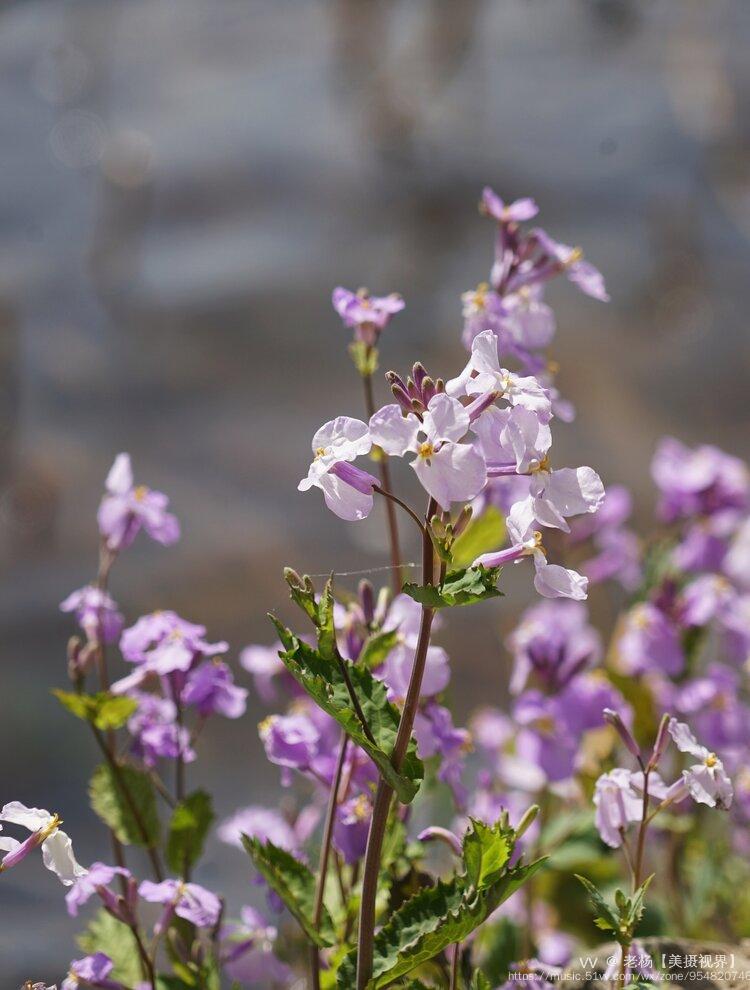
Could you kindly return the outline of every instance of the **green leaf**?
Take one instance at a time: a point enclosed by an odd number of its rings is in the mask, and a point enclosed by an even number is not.
[[[359,666],[369,669],[374,669],[380,665],[399,641],[399,633],[396,629],[370,635],[365,641],[357,661]]]
[[[635,892],[632,897],[627,903],[627,914],[623,920],[629,925],[631,932],[634,932],[637,925],[642,918],[645,905],[645,895],[655,875],[651,873]]]
[[[94,724],[96,728],[103,731],[119,729],[138,708],[138,702],[126,696],[116,696],[106,692],[101,692],[91,695],[74,693],[56,689],[51,691],[64,708],[80,719]]]
[[[77,945],[87,954],[102,952],[111,958],[114,964],[111,976],[127,986],[136,985],[142,978],[136,942],[130,929],[101,908],[95,915],[84,932],[76,938]]]
[[[313,920],[316,886],[316,879],[308,867],[293,856],[270,841],[263,843],[246,835],[242,835],[243,845],[258,870],[298,922],[308,938],[320,947],[330,946],[336,939],[329,911],[323,906],[319,928],[314,927]]]
[[[493,913],[499,905],[509,897],[544,864],[543,859],[525,866],[520,862],[511,868],[509,864],[515,843],[515,831],[501,824],[490,827],[472,820],[469,834],[464,841],[464,871],[447,882],[440,881],[433,887],[424,888],[390,916],[376,936],[372,978],[366,990],[380,990],[434,957],[451,944],[463,941]],[[339,970],[338,981],[339,990],[349,990],[354,984],[356,969],[356,951],[351,951],[344,960]]]
[[[501,569],[478,566],[448,572],[443,582],[438,586],[425,586],[407,583],[403,587],[403,592],[422,605],[432,608],[438,608],[472,604],[503,595],[495,586]]]
[[[504,518],[501,512],[494,506],[489,506],[480,516],[473,518],[465,530],[454,542],[451,551],[453,566],[457,568],[468,567],[480,555],[499,549],[505,540],[506,531]]]
[[[108,764],[102,764],[95,771],[89,784],[89,797],[92,808],[122,843],[150,847],[159,842],[160,827],[153,784],[148,775],[127,763],[121,763],[117,775]]]
[[[183,873],[197,862],[202,852],[206,836],[214,817],[210,795],[204,791],[198,790],[189,795],[175,807],[170,821],[166,852],[167,863],[175,873]]]
[[[476,970],[472,976],[471,990],[492,990],[490,982],[481,970]]]
[[[395,790],[401,803],[409,803],[416,795],[424,775],[424,767],[416,752],[416,742],[411,740],[399,773],[395,770],[391,762],[400,716],[398,709],[388,701],[386,686],[364,668],[332,655],[325,656],[298,638],[271,616],[286,650],[281,652],[280,656],[287,669],[318,706],[338,722],[351,739],[373,759],[387,783]],[[345,672],[348,677],[372,737],[365,730],[352,701],[346,681]],[[324,638],[325,648],[330,650],[330,643]]]
[[[610,905],[595,885],[585,877],[575,873],[576,879],[583,885],[587,892],[595,914],[594,923],[599,929],[613,934],[617,940],[620,935],[620,923],[619,914]]]

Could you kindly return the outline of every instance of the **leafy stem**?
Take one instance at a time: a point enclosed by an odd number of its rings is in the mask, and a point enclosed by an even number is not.
[[[372,974],[376,899],[382,849],[393,793],[393,788],[380,777],[374,801],[365,857],[359,921],[357,964],[357,990],[365,990]],[[394,769],[399,770],[409,743],[418,706],[434,614],[434,609],[422,605],[420,628],[410,680],[391,759]],[[423,526],[422,555],[422,580],[424,586],[432,586],[434,579],[434,546],[427,529]],[[430,519],[436,510],[436,502],[431,497],[425,519]]]

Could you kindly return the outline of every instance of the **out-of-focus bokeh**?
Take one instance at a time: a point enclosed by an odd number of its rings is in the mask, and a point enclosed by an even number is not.
[[[606,275],[613,302],[606,307],[559,283],[549,292],[560,324],[552,355],[561,363],[560,388],[577,403],[578,420],[557,430],[557,461],[594,464],[606,480],[631,484],[644,522],[652,505],[647,466],[655,441],[664,432],[749,455],[747,287],[750,262],[750,6],[743,0],[524,0],[444,2],[240,0],[38,0],[3,4],[0,20],[0,796],[61,811],[85,863],[108,854],[102,832],[86,805],[86,778],[96,759],[85,731],[58,708],[48,689],[65,682],[65,645],[72,623],[56,611],[60,599],[92,577],[96,559],[95,510],[114,453],[130,450],[138,479],[170,494],[185,535],[171,551],[140,538],[113,572],[112,589],[130,620],[157,607],[173,608],[239,649],[251,641],[270,641],[264,611],[287,608],[279,570],[287,562],[312,573],[384,565],[382,518],[347,527],[325,511],[317,494],[297,494],[314,427],[336,414],[361,415],[361,395],[329,297],[334,284],[402,292],[408,304],[382,340],[383,365],[403,369],[420,357],[434,373],[450,375],[461,366],[459,293],[487,277],[493,230],[475,211],[481,187],[490,182],[505,197],[535,195],[552,236],[581,246]],[[58,977],[75,950],[57,879],[29,860],[0,881],[0,969],[3,986]],[[443,638],[461,672],[452,691],[458,713],[506,693],[502,635],[530,593],[529,573],[512,575],[513,599],[452,621]],[[221,815],[244,803],[277,800],[277,773],[263,761],[255,727],[264,710],[254,697],[247,718],[207,731],[192,779],[213,787]],[[240,854],[212,842],[201,880],[227,890],[236,908],[250,879]]]

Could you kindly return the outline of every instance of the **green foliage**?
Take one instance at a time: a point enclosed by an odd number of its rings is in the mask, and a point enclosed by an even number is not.
[[[395,629],[370,635],[365,641],[357,661],[359,666],[369,669],[373,669],[380,665],[399,641],[399,631]]]
[[[504,518],[498,509],[493,506],[489,506],[476,518],[472,519],[468,526],[455,541],[451,549],[451,553],[453,566],[457,568],[468,567],[480,555],[499,549],[504,543],[506,532]]]
[[[471,985],[471,990],[492,990],[490,982],[481,970],[476,970],[473,975]]]
[[[89,784],[89,797],[92,808],[123,844],[151,847],[159,842],[160,827],[153,784],[148,775],[129,764],[121,763],[117,775],[108,764],[101,764],[95,771]]]
[[[204,791],[198,790],[189,795],[175,807],[169,826],[166,851],[166,857],[169,867],[176,873],[183,873],[197,862],[200,857],[207,834],[214,817],[210,795]]]
[[[320,635],[318,651],[300,640],[272,616],[285,650],[280,655],[287,669],[318,706],[338,722],[350,738],[373,759],[386,781],[393,787],[402,803],[409,803],[416,795],[424,775],[424,768],[416,753],[416,743],[411,740],[400,770],[396,771],[391,762],[400,716],[395,706],[388,701],[386,686],[364,668],[350,663],[339,656],[329,632],[325,631]],[[364,722],[352,701],[350,686],[356,697]]]
[[[509,866],[515,844],[516,832],[502,822],[491,827],[473,819],[463,844],[463,872],[454,875],[452,879],[423,889],[390,916],[375,938],[373,974],[367,990],[379,990],[431,959],[450,945],[462,941],[487,919],[493,911],[540,868],[544,859],[526,866],[520,862],[514,867]],[[344,960],[339,970],[338,981],[339,990],[348,990],[353,985],[356,968],[356,953],[352,952]]]
[[[576,877],[586,890],[595,914],[594,924],[603,931],[611,935],[621,946],[626,947],[631,943],[638,924],[643,914],[645,895],[654,875],[649,876],[634,893],[631,897],[627,897],[621,890],[615,890],[615,905],[609,904],[596,886],[583,876],[576,874]]]
[[[101,952],[112,958],[114,965],[112,977],[128,986],[136,985],[142,978],[137,947],[133,934],[129,928],[104,910],[100,909],[82,934],[77,937],[76,942],[86,955]]]
[[[120,728],[137,709],[137,702],[129,697],[112,695],[108,692],[100,692],[93,694],[81,694],[54,689],[52,693],[64,708],[81,720],[88,721],[101,731],[114,730]]]
[[[298,922],[309,939],[320,947],[330,946],[335,940],[333,925],[329,912],[323,905],[320,924],[316,929],[313,919],[316,888],[316,880],[309,868],[293,856],[270,841],[264,843],[243,834],[242,841],[254,864],[271,888],[275,891]]]
[[[449,571],[440,586],[424,586],[408,583],[403,586],[403,591],[420,604],[432,608],[452,607],[472,604],[503,595],[496,587],[501,568],[486,568],[479,566]]]

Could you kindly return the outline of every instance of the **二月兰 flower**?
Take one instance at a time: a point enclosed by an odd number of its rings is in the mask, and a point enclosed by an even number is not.
[[[59,828],[61,821],[58,815],[52,814],[44,809],[26,807],[20,802],[14,801],[4,805],[0,813],[0,821],[20,826],[30,832],[29,837],[21,842],[15,839],[0,835],[0,850],[5,850],[6,854],[0,862],[0,873],[18,864],[36,848],[40,847],[44,866],[56,875],[64,886],[70,886],[87,872],[76,860],[73,851],[71,838]]]
[[[733,797],[733,787],[722,762],[717,755],[698,743],[688,726],[671,717],[668,726],[668,730],[675,744],[680,751],[696,758],[696,762],[682,773],[683,780],[691,797],[698,803],[727,810],[731,806]]]
[[[98,522],[100,531],[110,550],[117,551],[127,548],[143,528],[151,538],[165,545],[174,544],[180,537],[180,528],[177,518],[167,510],[170,501],[166,495],[142,485],[135,486],[130,458],[127,453],[120,453],[116,458],[105,482],[106,494],[103,498],[98,511]]]
[[[358,457],[368,454],[373,444],[366,423],[350,417],[341,416],[324,424],[315,434],[312,441],[313,459],[306,477],[299,482],[298,490],[307,491],[313,487],[319,488],[329,509],[344,520],[353,521],[364,519],[370,514],[373,504],[373,490],[379,479],[350,463]]]

